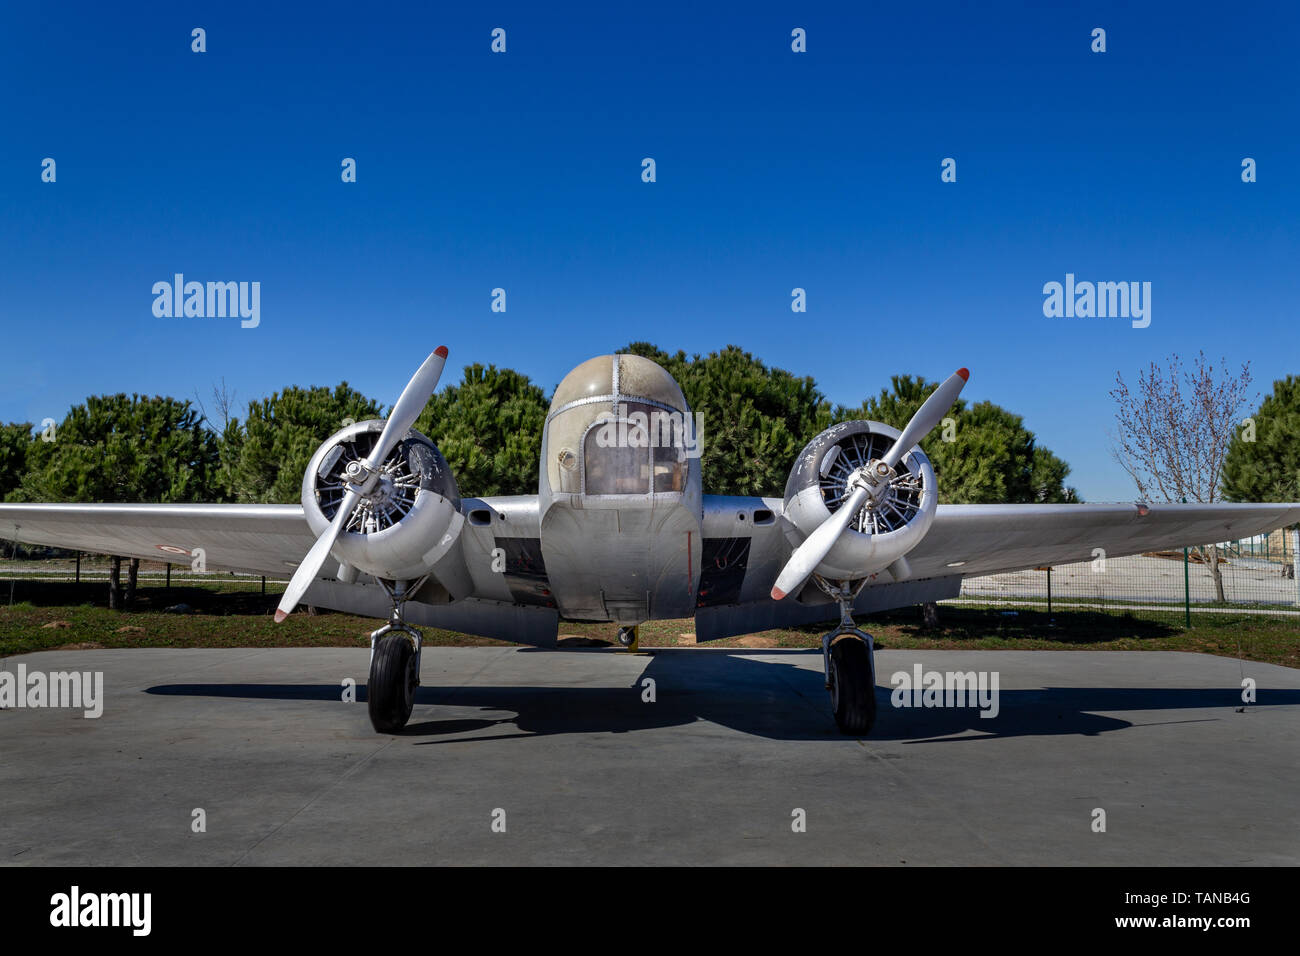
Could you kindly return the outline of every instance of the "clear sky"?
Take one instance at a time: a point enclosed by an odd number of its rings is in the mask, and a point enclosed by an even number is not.
[[[426,353],[443,342],[451,349],[448,379],[473,360],[517,368],[549,392],[572,365],[636,339],[697,353],[736,343],[770,363],[816,379],[832,401],[855,405],[901,371],[940,379],[962,364],[973,372],[965,396],[1006,405],[1074,468],[1070,480],[1087,500],[1130,500],[1135,492],[1108,454],[1113,379],[1177,351],[1251,362],[1258,390],[1300,366],[1300,148],[1300,7],[1293,3],[562,4],[186,3],[4,4],[0,33],[0,420],[58,419],[87,394],[124,391],[192,397],[223,378],[243,402],[288,385],[349,383],[389,404]],[[155,318],[152,286],[178,272],[195,281],[260,281],[260,325],[246,330],[233,318]],[[1081,280],[1151,282],[1151,325],[1140,330],[1123,318],[1045,318],[1043,285],[1069,273]],[[790,312],[792,288],[806,289],[807,313]],[[356,158],[357,182],[341,182],[342,158]],[[1256,159],[1258,182],[1242,183],[1242,158]],[[205,28],[207,53],[191,52],[192,28]],[[807,30],[807,53],[791,52],[793,28]],[[940,182],[943,158],[956,159],[957,182]],[[495,287],[507,290],[507,312],[489,311]],[[506,53],[490,52],[494,27],[506,29]],[[642,158],[655,158],[657,182],[642,183]],[[1106,53],[1091,52],[1093,28],[1106,29]],[[56,160],[56,182],[41,182],[43,158]]]

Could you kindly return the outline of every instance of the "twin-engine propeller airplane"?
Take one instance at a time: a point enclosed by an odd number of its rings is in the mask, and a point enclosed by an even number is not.
[[[20,541],[159,561],[202,551],[207,567],[275,574],[296,568],[274,618],[281,622],[300,602],[391,620],[372,634],[368,697],[372,725],[381,733],[397,733],[411,716],[420,673],[421,624],[542,646],[555,645],[560,620],[616,622],[622,643],[632,644],[639,623],[693,616],[702,641],[777,627],[840,619],[822,641],[825,678],[836,723],[847,735],[869,733],[876,715],[872,637],[855,627],[852,615],[955,597],[964,577],[1091,559],[1099,547],[1110,557],[1244,537],[1300,521],[1300,504],[1129,505],[939,505],[935,472],[918,443],[943,417],[969,378],[961,368],[937,388],[902,431],[874,421],[842,421],[813,438],[794,461],[782,498],[703,495],[689,408],[678,385],[660,365],[638,355],[601,355],[578,366],[557,386],[544,427],[538,495],[463,499],[444,457],[431,440],[411,428],[438,384],[448,351],[441,346],[420,366],[385,420],[353,423],[323,441],[302,477],[302,506],[250,504],[0,504],[0,534]]]

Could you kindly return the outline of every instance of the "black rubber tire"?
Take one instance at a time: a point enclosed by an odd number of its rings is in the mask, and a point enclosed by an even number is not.
[[[841,732],[847,735],[864,736],[870,732],[876,720],[875,689],[871,653],[864,642],[856,638],[843,638],[832,645],[830,651],[832,678],[831,698],[834,717]]]
[[[412,713],[418,681],[415,650],[410,640],[402,634],[388,634],[376,644],[367,687],[368,708],[373,727],[378,733],[395,734],[405,726]]]
[[[635,639],[635,632],[631,629],[620,628],[617,634],[617,640],[620,645],[626,648],[631,647]]]

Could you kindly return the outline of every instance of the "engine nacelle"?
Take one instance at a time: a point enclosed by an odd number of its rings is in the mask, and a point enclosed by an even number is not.
[[[815,572],[831,580],[857,580],[888,569],[895,580],[906,578],[909,574],[904,557],[926,534],[937,512],[937,482],[930,460],[917,446],[901,458],[884,496],[858,511]],[[884,455],[901,435],[900,430],[875,421],[855,420],[834,425],[807,443],[793,466],[785,490],[786,534],[796,548],[836,511],[847,494],[849,480],[855,470]]]
[[[444,457],[429,438],[413,430],[395,446],[383,466],[383,476],[375,493],[359,503],[330,553],[345,566],[383,579],[414,580],[432,572],[456,545],[464,523],[457,484]],[[323,534],[333,520],[347,490],[343,475],[348,463],[366,457],[377,443],[385,423],[377,419],[348,425],[325,441],[312,458],[303,477],[302,502],[307,520],[316,536]],[[435,576],[459,580],[464,572],[447,574]]]

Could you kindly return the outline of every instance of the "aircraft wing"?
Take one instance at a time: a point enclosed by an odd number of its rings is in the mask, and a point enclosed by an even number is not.
[[[287,579],[316,541],[299,505],[249,504],[57,504],[0,504],[0,537],[25,543],[178,564],[188,569],[198,549],[202,549],[207,571],[243,571]],[[558,617],[537,568],[540,558],[536,496],[462,499],[461,508],[468,518],[463,527],[462,544],[473,592],[450,603],[408,602],[407,618],[415,623],[495,637],[506,636],[527,643],[552,643],[558,630]],[[380,588],[364,575],[351,585],[336,580],[337,562],[328,562],[303,599],[306,603],[367,616],[387,617],[391,606]],[[508,555],[506,573],[492,573],[492,551],[500,546]]]
[[[911,576],[897,582],[884,572],[863,588],[854,604],[855,612],[866,613],[957,596],[962,578],[1094,559],[1097,547],[1111,557],[1239,539],[1300,522],[1300,504],[1221,504],[1028,504],[940,505],[930,531],[906,557]],[[805,587],[798,600],[772,601],[768,593],[796,543],[782,517],[782,499],[705,495],[704,559],[696,626],[697,638],[705,640],[773,628],[815,623],[836,617],[836,607],[813,586]]]
[[[202,549],[208,570],[238,570],[287,578],[315,542],[300,505],[249,504],[56,504],[0,504],[0,537],[27,543],[190,566],[195,549]]]
[[[914,578],[953,573],[954,563],[964,577],[1091,560],[1097,547],[1111,557],[1240,539],[1300,522],[1300,503],[1264,504],[1046,504],[939,505],[933,525],[917,547],[906,556]]]

